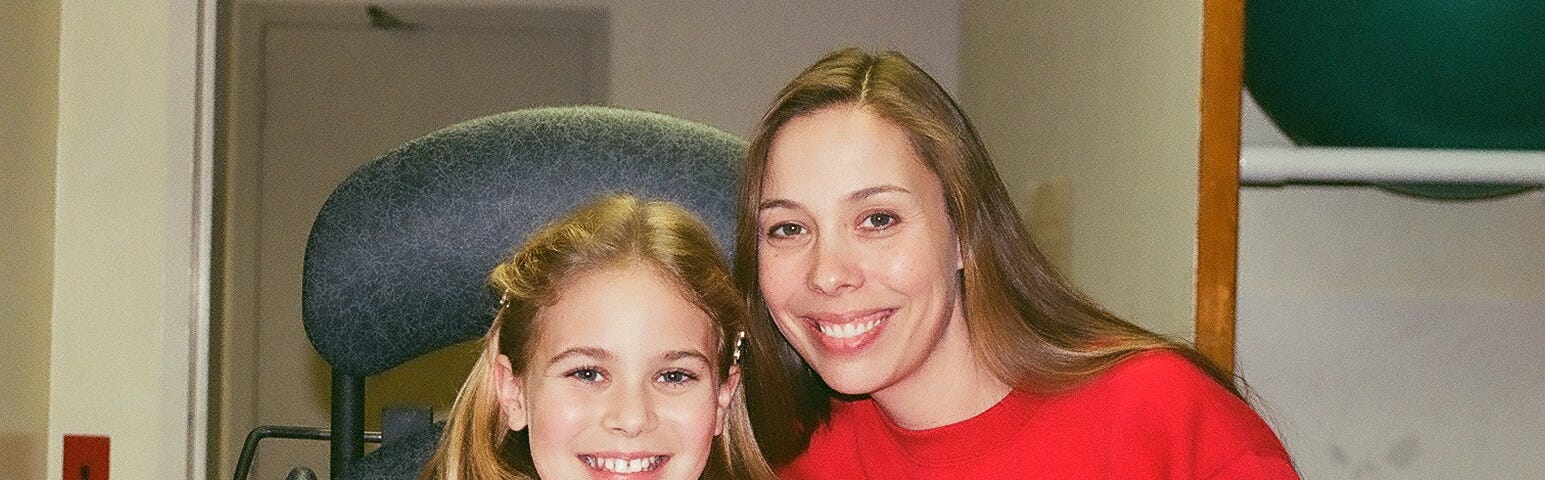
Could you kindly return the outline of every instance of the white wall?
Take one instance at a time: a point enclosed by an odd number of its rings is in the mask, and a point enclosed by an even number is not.
[[[0,336],[0,431],[0,478],[43,478],[48,436],[49,350],[52,289],[55,134],[58,100],[58,73],[59,1],[6,2],[0,9],[0,66],[0,132],[0,190],[6,199],[0,203],[0,300],[0,323],[5,330]]]
[[[61,7],[58,66],[58,123],[53,257],[52,340],[50,353],[49,466],[61,465],[61,436],[70,432],[111,436],[111,473],[116,478],[172,478],[201,476],[197,420],[189,414],[200,410],[193,384],[203,375],[196,368],[194,257],[195,83],[198,7],[195,0],[153,3],[64,0]]]
[[[1039,224],[1037,239],[1075,284],[1117,314],[1159,332],[1189,338],[1193,335],[1197,198],[1201,24],[1201,1],[1141,2],[1054,0],[1003,0],[964,2],[965,34],[961,102],[982,135],[1006,183],[1031,223]],[[1061,180],[1066,188],[1043,190],[1038,203],[1030,201],[1039,183],[1056,187]]]
[[[1239,369],[1263,398],[1263,406],[1306,478],[1351,479],[1545,478],[1545,401],[1545,276],[1545,197],[1539,191],[1490,201],[1445,202],[1407,197],[1371,187],[1247,187],[1241,199],[1238,341]],[[1246,144],[1287,144],[1247,99],[1245,134]]]

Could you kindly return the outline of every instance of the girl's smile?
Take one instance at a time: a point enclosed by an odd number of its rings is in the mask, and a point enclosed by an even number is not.
[[[719,334],[708,314],[686,298],[675,282],[649,266],[629,263],[576,274],[562,285],[556,302],[537,310],[531,360],[524,375],[500,372],[507,398],[523,425],[511,425],[511,429],[527,428],[533,462],[544,478],[639,479],[695,479],[708,462],[712,441],[723,427],[724,411],[733,395],[739,378],[734,367],[723,382],[717,364]],[[501,358],[501,368],[508,368],[507,359]]]

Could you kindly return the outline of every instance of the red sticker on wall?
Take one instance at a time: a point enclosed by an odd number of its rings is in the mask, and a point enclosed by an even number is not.
[[[63,480],[107,480],[109,472],[109,437],[105,436],[81,435],[65,435],[63,441]]]

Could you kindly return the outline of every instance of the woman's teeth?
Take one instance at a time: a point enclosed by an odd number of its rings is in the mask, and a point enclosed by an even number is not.
[[[628,474],[654,470],[666,457],[662,455],[649,457],[628,459],[618,458],[609,458],[580,455],[581,460],[591,468],[619,474]]]
[[[818,324],[819,330],[825,335],[830,337],[842,339],[854,337],[870,331],[883,321],[883,319],[875,319],[865,322],[857,322],[838,325],[834,324]]]

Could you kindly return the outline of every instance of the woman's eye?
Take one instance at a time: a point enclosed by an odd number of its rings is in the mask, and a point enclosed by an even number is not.
[[[677,386],[684,385],[693,381],[697,380],[697,376],[690,372],[679,370],[672,370],[661,373],[658,378],[659,381],[670,385]]]
[[[863,221],[862,226],[869,229],[884,229],[892,225],[898,220],[895,216],[888,213],[880,212],[868,215]]]
[[[595,383],[605,380],[605,375],[598,369],[591,367],[587,367],[574,370],[565,375],[585,383]]]
[[[795,236],[804,233],[804,228],[799,225],[791,223],[783,223],[772,227],[768,232],[768,235],[773,238],[782,238]]]

